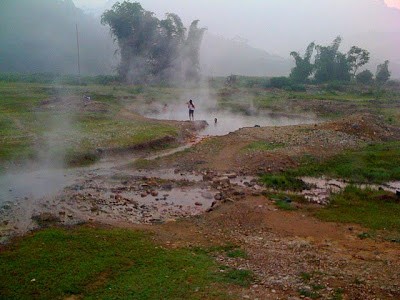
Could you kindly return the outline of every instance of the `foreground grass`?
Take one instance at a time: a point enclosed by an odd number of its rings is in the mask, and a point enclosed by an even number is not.
[[[187,249],[166,249],[156,245],[145,234],[126,230],[104,230],[81,227],[73,229],[46,229],[25,238],[0,252],[0,299],[59,299],[76,294],[84,299],[225,299],[229,298],[226,292],[230,285],[248,285],[251,274],[247,271],[236,270],[217,265],[207,252]]]
[[[379,191],[367,189],[363,189],[353,186],[348,186],[340,193],[336,194],[331,197],[331,202],[329,206],[316,212],[315,215],[322,220],[347,223],[355,223],[374,230],[390,230],[400,233],[400,204],[397,197],[393,194],[383,191]]]

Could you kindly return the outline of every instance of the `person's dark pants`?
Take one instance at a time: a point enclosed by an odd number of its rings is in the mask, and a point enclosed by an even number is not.
[[[194,121],[194,110],[189,110],[189,119],[192,120],[193,119]]]

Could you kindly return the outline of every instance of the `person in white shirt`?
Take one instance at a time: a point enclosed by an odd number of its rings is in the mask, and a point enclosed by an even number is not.
[[[189,111],[189,117],[190,121],[194,121],[194,115],[195,105],[194,105],[192,100],[190,99],[188,103],[187,102]]]

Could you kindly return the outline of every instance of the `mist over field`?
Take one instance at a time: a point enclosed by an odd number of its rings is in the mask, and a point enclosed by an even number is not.
[[[170,1],[144,0],[140,2],[144,9],[154,12],[158,18],[163,18],[166,13],[177,13],[187,27],[191,21],[199,19],[202,26],[207,28],[200,52],[200,64],[203,74],[211,76],[237,74],[259,76],[273,76],[288,75],[294,63],[289,54],[293,51],[302,52],[311,41],[323,44],[330,43],[338,34],[344,39],[340,51],[345,52],[354,45],[370,50],[371,55],[370,63],[367,67],[374,71],[379,63],[389,59],[392,78],[400,78],[400,57],[399,46],[400,10],[387,5],[390,1],[376,0],[348,1],[340,0],[315,1],[311,0],[291,1],[191,1],[174,0]],[[69,74],[77,72],[77,60],[75,24],[78,24],[81,53],[81,70],[83,74],[91,75],[114,73],[118,62],[117,46],[113,41],[108,27],[100,25],[100,17],[103,12],[111,7],[116,1],[67,0],[63,1],[3,0],[0,4],[0,72],[51,72]],[[391,1],[391,6],[396,5],[398,1]]]

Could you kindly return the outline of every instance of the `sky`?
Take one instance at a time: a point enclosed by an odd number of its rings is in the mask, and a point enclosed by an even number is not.
[[[187,27],[192,20],[199,19],[201,26],[207,27],[210,33],[231,39],[239,38],[253,47],[265,50],[272,54],[287,56],[292,51],[298,51],[303,52],[308,44],[313,41],[323,44],[330,43],[336,36],[341,35],[344,39],[344,45],[357,44],[372,34],[400,32],[400,0],[167,0],[137,0],[145,9],[154,12],[160,19],[168,12],[173,12],[179,15]],[[89,9],[93,13],[101,14],[107,6],[110,7],[114,0],[73,0],[78,7]]]

